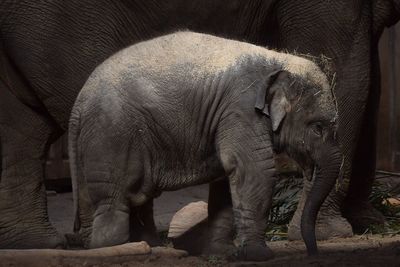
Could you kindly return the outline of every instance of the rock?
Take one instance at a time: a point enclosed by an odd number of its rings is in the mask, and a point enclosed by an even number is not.
[[[193,202],[187,205],[178,211],[173,217],[171,221],[168,233],[168,238],[173,238],[171,239],[177,238],[181,236],[185,233],[189,231],[194,227],[199,224],[207,220],[208,214],[208,204],[202,200],[197,202]]]
[[[198,255],[202,253],[204,248],[207,243],[209,238],[208,231],[208,207],[207,203],[203,201],[191,203],[179,210],[172,218],[168,234],[168,238],[172,241],[174,248],[185,250],[191,255]]]

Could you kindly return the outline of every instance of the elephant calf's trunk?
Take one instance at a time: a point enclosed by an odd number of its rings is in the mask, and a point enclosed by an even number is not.
[[[324,163],[326,164],[321,164],[316,167],[316,173],[313,185],[308,195],[304,208],[301,220],[301,233],[307,248],[308,255],[314,255],[318,253],[315,232],[315,225],[319,209],[326,198],[334,186],[337,178],[340,172],[342,160],[340,152],[335,152],[333,155],[326,157],[318,162]]]

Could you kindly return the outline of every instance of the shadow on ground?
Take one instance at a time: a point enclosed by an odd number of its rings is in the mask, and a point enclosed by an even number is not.
[[[400,235],[389,236],[375,235],[363,235],[345,239],[336,239],[319,242],[320,255],[315,257],[308,257],[303,242],[298,241],[294,242],[282,241],[269,242],[268,244],[275,253],[275,258],[267,262],[259,263],[237,263],[227,262],[215,257],[191,257],[182,252],[171,249],[159,248],[150,248],[142,243],[140,253],[135,254],[133,247],[140,246],[135,244],[124,244],[122,248],[110,248],[106,251],[77,251],[73,252],[60,250],[0,250],[0,267],[23,266],[42,267],[40,266],[57,267],[71,266],[84,267],[90,266],[103,267],[107,266],[120,267],[147,266],[188,266],[192,267],[199,266],[305,266],[373,266],[381,267],[392,266],[400,266]],[[204,185],[173,192],[167,192],[155,201],[155,221],[160,232],[167,230],[170,221],[175,212],[189,203],[207,199],[208,185]],[[72,193],[57,194],[51,193],[49,197],[49,215],[51,220],[61,233],[68,233],[72,231],[73,218]],[[193,242],[196,242],[196,237],[193,237]]]
[[[155,221],[158,231],[167,231],[173,215],[180,209],[189,203],[202,200],[207,201],[208,195],[208,185],[203,185],[186,188],[181,190],[169,192],[164,192],[159,198],[155,199],[154,206],[154,213]],[[73,225],[73,204],[72,193],[61,193],[57,194],[54,192],[48,193],[48,210],[50,219],[61,234],[72,233]]]

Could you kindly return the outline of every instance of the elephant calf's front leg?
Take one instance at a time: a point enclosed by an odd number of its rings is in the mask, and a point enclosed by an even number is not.
[[[267,172],[257,172],[257,168],[250,170],[241,173],[240,169],[233,172],[230,178],[230,184],[233,206],[234,219],[236,230],[236,241],[239,247],[237,258],[241,260],[248,260],[263,261],[273,257],[273,252],[265,245],[265,234],[270,206],[272,199],[272,191],[274,182],[272,169]]]
[[[264,261],[273,257],[273,252],[265,245],[265,234],[267,223],[268,215],[272,199],[272,192],[275,181],[275,172],[272,151],[270,147],[261,147],[256,148],[257,144],[255,143],[250,144],[242,139],[243,144],[239,141],[233,143],[237,146],[233,149],[228,146],[220,151],[221,160],[229,177],[233,208],[234,219],[234,223],[236,230],[236,243],[238,243],[238,249],[235,258],[239,260]],[[265,145],[265,142],[260,142],[259,146]]]

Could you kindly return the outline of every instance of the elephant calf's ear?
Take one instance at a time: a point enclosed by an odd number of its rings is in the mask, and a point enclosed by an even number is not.
[[[272,124],[273,131],[276,131],[279,127],[285,116],[290,107],[289,101],[286,96],[286,90],[289,86],[289,74],[287,71],[279,70],[271,73],[262,84],[262,85],[257,88],[257,92],[255,108],[259,110],[270,117]]]
[[[273,83],[276,78],[276,76],[282,71],[280,70],[275,70],[262,81],[257,87],[257,92],[256,99],[255,108],[260,111],[264,114],[268,116],[270,115],[269,112],[269,108],[267,102],[266,104],[267,98],[267,93],[269,90],[270,85]]]

